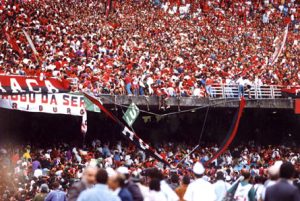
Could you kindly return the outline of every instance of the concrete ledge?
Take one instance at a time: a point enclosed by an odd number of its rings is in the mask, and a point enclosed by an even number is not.
[[[167,104],[173,107],[179,107],[177,106],[184,107],[204,107],[210,105],[213,107],[228,108],[234,107],[238,107],[239,101],[238,99],[210,99],[206,98],[186,97],[182,97],[178,98],[176,97],[172,97],[167,100]],[[155,96],[148,97],[142,96],[120,96],[104,95],[100,95],[100,99],[104,105],[112,106],[117,105],[130,105],[133,101],[136,105],[144,107],[155,107],[155,106],[159,107],[161,101],[159,97]],[[246,107],[249,108],[284,109],[294,109],[294,103],[293,99],[283,98],[279,99],[246,99],[247,103]]]

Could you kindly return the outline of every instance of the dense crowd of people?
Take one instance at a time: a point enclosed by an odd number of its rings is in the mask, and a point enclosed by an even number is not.
[[[299,2],[295,0],[236,0],[232,1],[224,0],[213,1],[207,0],[200,0],[193,2],[185,0],[177,1],[155,0],[157,1],[119,0],[112,1],[110,12],[106,15],[106,1],[46,0],[33,1],[3,0],[0,4],[1,33],[0,40],[0,75],[20,75],[46,77],[53,77],[70,80],[74,91],[85,90],[100,94],[108,94],[188,96],[214,96],[214,92],[211,86],[224,84],[237,85],[248,89],[253,86],[270,85],[298,86],[300,81],[299,64],[300,45],[299,40],[299,17],[300,9]],[[289,26],[287,39],[279,58],[274,57],[281,47],[284,40],[284,32],[287,25]],[[31,37],[34,45],[30,45],[23,31]]]
[[[171,167],[167,167],[150,156],[130,145],[118,143],[112,145],[95,139],[92,143],[81,148],[64,143],[54,146],[41,148],[37,145],[18,146],[2,145],[0,151],[0,181],[0,200],[33,200],[62,201],[66,200],[137,201],[175,201],[180,200],[191,201],[196,200],[200,197],[204,200],[218,201],[231,194],[237,200],[264,200],[269,201],[284,200],[299,201],[300,175],[300,156],[299,147],[294,148],[282,146],[258,146],[251,143],[229,150],[211,164],[205,164],[218,149],[216,145],[203,146],[191,154],[192,147],[185,144],[177,144],[169,143],[156,147],[164,159],[170,162]]]
[[[178,96],[215,97],[214,85],[228,85],[225,91],[230,98],[235,96],[230,86],[235,86],[240,97],[254,89],[259,91],[265,85],[279,85],[287,87],[300,86],[300,2],[296,0],[194,0],[147,0],[116,0],[112,1],[96,0],[1,0],[0,5],[0,75],[38,76],[41,80],[50,77],[55,77],[61,80],[69,80],[72,92],[85,91],[100,94],[133,95],[153,95],[165,97],[164,101],[170,96]],[[64,143],[40,147],[36,144],[21,146],[0,145],[0,200],[63,201],[67,200],[92,201],[191,201],[199,200],[216,201],[226,200],[247,201],[300,201],[300,147],[274,146],[260,146],[253,143],[238,146],[227,151],[211,163],[207,162],[220,148],[216,145],[203,144],[195,151],[191,145],[172,143],[156,145],[158,152],[171,166],[167,166],[134,146],[122,143],[112,144],[95,140],[90,144],[79,147]]]

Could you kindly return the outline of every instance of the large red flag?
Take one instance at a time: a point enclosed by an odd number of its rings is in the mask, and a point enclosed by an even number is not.
[[[3,28],[3,32],[5,35],[8,42],[14,51],[15,51],[20,55],[18,56],[23,56],[23,52],[17,43],[15,39],[10,33],[5,30],[5,28]]]
[[[243,97],[240,101],[239,108],[236,114],[232,125],[223,143],[219,149],[213,156],[213,157],[206,162],[206,165],[208,165],[211,163],[225,152],[234,139],[237,133],[241,118],[246,105],[246,102],[244,98]]]

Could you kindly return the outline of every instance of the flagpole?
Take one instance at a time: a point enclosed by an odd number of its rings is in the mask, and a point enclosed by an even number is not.
[[[36,59],[38,63],[39,65],[41,61],[40,59],[37,51],[34,45],[32,40],[31,39],[30,35],[23,29],[22,30],[22,31],[26,38],[29,44],[29,45],[31,48],[34,54],[34,56]]]
[[[195,148],[182,159],[180,160],[176,166],[176,168],[177,168],[179,164],[183,163],[185,159],[191,155],[195,150],[197,150],[200,145],[199,144],[195,147],[193,147]]]

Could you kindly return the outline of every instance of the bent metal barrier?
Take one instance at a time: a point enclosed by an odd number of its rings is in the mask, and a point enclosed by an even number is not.
[[[250,94],[251,98],[256,99],[273,99],[282,98],[282,88],[284,87],[277,85],[262,85],[260,86],[252,86],[250,90]],[[210,98],[235,98],[239,97],[242,92],[238,85],[212,85],[211,91]],[[249,93],[247,90],[243,90],[243,95],[247,98]]]

